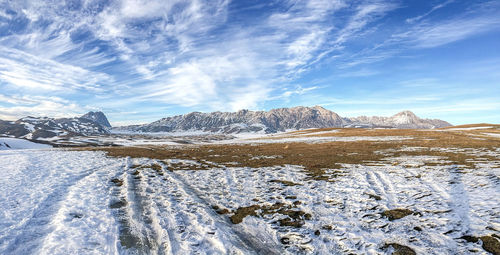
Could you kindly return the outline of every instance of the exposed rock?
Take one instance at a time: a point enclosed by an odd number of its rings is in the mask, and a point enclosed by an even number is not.
[[[391,246],[394,250],[392,254],[393,255],[416,255],[416,253],[414,250],[407,246],[395,243],[389,243],[384,246],[383,249],[387,249]]]
[[[248,132],[260,132],[271,133],[293,129],[300,129],[330,127],[343,127],[346,123],[340,116],[333,112],[318,106],[314,107],[299,107],[274,109],[269,111],[257,111],[241,110],[237,112],[216,112],[208,113],[194,112],[187,114],[164,118],[149,124],[124,127],[120,128],[126,130],[146,132],[161,132],[184,131],[195,130],[209,132],[235,133]]]
[[[484,236],[480,237],[480,241],[481,240],[483,244],[482,245],[483,249],[495,255],[500,255],[500,242],[499,240],[492,236]]]
[[[80,117],[81,118],[88,119],[93,121],[105,127],[111,128],[111,125],[108,120],[104,113],[99,111],[95,112],[91,111],[92,112],[89,112]]]
[[[468,241],[466,242],[471,242],[475,243],[479,241],[479,238],[474,236],[466,235],[463,236],[459,238]]]
[[[413,211],[412,211],[408,209],[391,209],[393,210],[389,210],[382,212],[382,215],[386,217],[391,221],[395,220],[400,219],[409,215],[413,214]]]
[[[273,109],[269,111],[257,111],[241,110],[237,112],[218,112],[206,113],[196,112],[164,118],[149,124],[120,127],[116,130],[134,131],[139,132],[171,132],[194,131],[232,133],[251,132],[274,133],[289,130],[295,130],[313,128],[350,127],[382,127],[405,128],[436,128],[451,125],[447,122],[439,120],[420,119],[411,112],[407,111],[402,112],[390,117],[369,117],[343,118],[334,112],[319,106],[311,107],[299,107]]]

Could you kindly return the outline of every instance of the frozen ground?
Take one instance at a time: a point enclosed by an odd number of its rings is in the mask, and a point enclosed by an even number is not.
[[[0,254],[167,254],[222,253],[241,254],[256,253],[261,248],[251,246],[233,230],[232,225],[224,218],[216,214],[210,206],[202,201],[189,187],[170,172],[158,172],[143,167],[138,175],[134,173],[139,170],[130,166],[139,163],[151,163],[147,160],[112,159],[99,152],[82,152],[55,150],[10,150],[0,152],[0,162],[3,176],[0,181]]]
[[[385,244],[397,244],[409,247],[419,254],[488,254],[481,246],[481,242],[467,242],[463,236],[477,237],[500,234],[500,160],[477,160],[475,169],[451,164],[442,158],[434,156],[410,156],[388,157],[372,164],[345,164],[338,169],[327,170],[322,181],[311,179],[303,167],[291,165],[268,167],[228,167],[212,163],[208,170],[171,170],[180,164],[190,168],[207,162],[171,159],[161,161],[151,159],[111,158],[100,152],[52,150],[0,150],[0,254],[389,254],[394,250]],[[392,209],[403,209],[408,212],[405,217],[390,220],[384,213]],[[497,149],[486,152],[471,150],[466,153],[500,157]],[[407,151],[418,151],[420,147],[406,147]]]
[[[41,254],[112,253],[116,251],[117,225],[109,208],[110,192],[109,179],[124,167],[124,160],[109,159],[104,157],[102,153],[60,151],[52,150],[8,150],[0,152],[0,161],[2,176],[0,183],[0,254]]]
[[[487,254],[476,244],[467,242],[460,238],[467,235],[480,236],[498,233],[500,226],[500,177],[500,169],[484,164],[480,170],[463,169],[457,166],[441,167],[431,167],[427,166],[413,167],[386,165],[377,166],[345,165],[343,169],[330,171],[327,175],[335,176],[328,181],[320,181],[308,180],[301,168],[294,166],[252,169],[246,168],[230,168],[205,171],[188,171],[178,172],[182,179],[196,190],[208,202],[230,210],[257,204],[262,205],[280,203],[291,205],[297,201],[301,201],[296,210],[311,214],[313,218],[304,221],[304,225],[300,228],[279,226],[275,221],[287,217],[278,213],[261,218],[248,216],[239,224],[238,228],[260,240],[287,240],[287,244],[281,247],[291,253],[298,253],[379,254],[383,245],[389,243],[397,243],[411,247],[419,254],[467,254],[472,251],[478,254]],[[412,214],[401,219],[390,221],[380,214],[387,210],[400,208],[412,210]],[[417,161],[436,160],[422,157],[408,159],[413,163]],[[272,180],[282,180],[298,184],[289,186],[279,182],[269,182]],[[398,162],[405,163],[407,159],[399,158]],[[319,229],[319,235],[314,234]]]
[[[30,141],[24,139],[10,138],[0,137],[0,150],[5,150],[26,149],[36,149],[51,148],[52,146],[44,144],[30,142]]]

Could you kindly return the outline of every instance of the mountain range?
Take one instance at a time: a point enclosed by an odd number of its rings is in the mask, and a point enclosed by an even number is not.
[[[106,134],[110,133],[111,126],[103,112],[90,112],[80,117],[66,118],[31,117],[31,116],[22,118],[16,121],[6,121],[0,120],[0,135],[19,138],[25,138],[31,140],[43,140],[58,136],[86,136],[96,134]]]
[[[241,110],[237,112],[213,112],[209,113],[193,112],[188,114],[169,117],[158,120],[148,124],[127,126],[116,128],[118,131],[141,132],[172,132],[195,131],[231,133],[254,132],[271,133],[312,128],[345,127],[375,127],[398,128],[429,129],[450,126],[452,125],[446,121],[435,119],[422,119],[418,117],[413,113],[409,111],[404,111],[389,117],[368,117],[364,116],[352,118],[342,117],[336,113],[319,106],[309,107],[297,106],[299,107],[273,109],[269,111],[257,111]]]
[[[271,133],[312,128],[347,127],[371,127],[427,129],[451,126],[448,122],[436,119],[422,119],[409,111],[404,111],[389,117],[380,117],[376,116],[370,117],[365,116],[350,118],[340,116],[334,112],[319,106],[309,107],[297,106],[299,107],[273,109],[269,111],[256,111],[242,110],[235,112],[216,112],[206,113],[196,112],[164,118],[148,124],[124,126],[112,128],[104,113],[100,112],[89,112],[79,117],[69,118],[25,117],[15,121],[6,121],[0,120],[0,135],[35,140],[49,140],[54,137],[64,137],[108,134],[113,130],[117,132],[138,132],[142,133],[157,132],[176,132],[197,131],[229,134],[249,132],[254,133]]]

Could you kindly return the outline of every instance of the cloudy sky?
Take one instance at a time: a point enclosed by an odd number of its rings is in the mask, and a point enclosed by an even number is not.
[[[196,111],[233,111],[241,109],[264,110],[280,107],[320,105],[343,116],[380,115],[388,116],[403,110],[411,110],[421,117],[445,119],[454,124],[485,122],[500,123],[500,1],[460,0],[385,0],[313,0],[309,1],[287,0],[278,1],[236,0],[127,0],[121,1],[73,0],[0,0],[0,119],[15,119],[26,115],[59,117],[79,115],[91,110],[103,110],[114,125],[150,122],[166,116]]]

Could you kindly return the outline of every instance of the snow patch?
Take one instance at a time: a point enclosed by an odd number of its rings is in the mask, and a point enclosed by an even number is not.
[[[500,133],[481,133],[488,136],[500,138]]]
[[[486,129],[490,129],[494,127],[491,126],[480,126],[482,127],[477,127],[461,128],[452,128],[442,129],[445,131],[462,131],[475,130]]]
[[[34,143],[30,141],[22,139],[14,138],[6,138],[0,137],[0,150],[10,150],[31,149],[43,149],[52,148],[52,146],[44,144]]]

